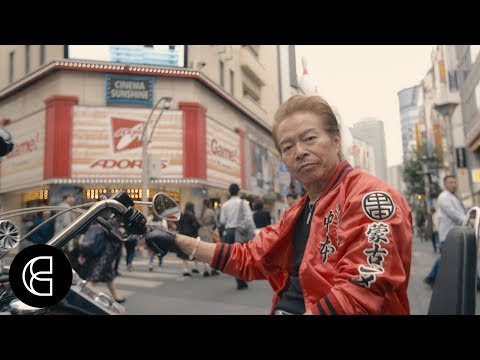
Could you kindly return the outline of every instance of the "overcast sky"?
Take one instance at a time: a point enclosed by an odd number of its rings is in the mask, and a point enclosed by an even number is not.
[[[374,117],[384,122],[387,150],[387,166],[402,164],[402,149],[400,119],[398,99],[397,93],[404,88],[419,84],[431,66],[431,52],[435,45],[418,45],[414,46],[398,45],[357,45],[353,46],[341,45],[304,45],[296,46],[297,66],[297,73],[302,76],[301,56],[307,56],[309,72],[318,86],[318,93],[323,97],[333,106],[337,108],[347,127],[367,117]]]

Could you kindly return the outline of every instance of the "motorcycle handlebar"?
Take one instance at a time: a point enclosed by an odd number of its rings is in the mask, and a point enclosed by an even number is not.
[[[106,199],[98,202],[76,219],[73,223],[68,226],[46,243],[46,244],[57,248],[61,248],[67,244],[70,240],[84,231],[97,217],[101,212],[107,209],[112,211],[123,219],[131,213],[137,216],[133,220],[142,223],[140,222],[146,223],[146,219],[136,210],[131,207],[127,207],[116,200],[112,199]],[[129,223],[125,225],[129,228]],[[141,224],[140,226],[139,225],[141,231]]]

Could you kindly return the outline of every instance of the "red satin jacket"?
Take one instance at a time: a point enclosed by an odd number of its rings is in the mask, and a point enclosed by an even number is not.
[[[325,188],[315,208],[308,240],[299,272],[300,283],[303,291],[306,310],[318,314],[410,314],[407,294],[412,252],[412,217],[410,208],[404,198],[392,187],[379,178],[352,167],[345,160],[338,167]],[[271,314],[279,298],[279,293],[286,287],[289,280],[289,272],[293,271],[293,241],[294,226],[309,198],[305,196],[284,213],[278,224],[266,227],[252,240],[245,244],[233,244],[217,243],[211,267],[244,280],[268,280],[274,292]]]

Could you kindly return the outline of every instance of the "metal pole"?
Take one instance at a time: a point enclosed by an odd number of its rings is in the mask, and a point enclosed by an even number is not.
[[[146,203],[148,200],[148,194],[147,196],[149,181],[150,183],[150,164],[148,150],[148,146],[151,140],[153,133],[158,122],[165,109],[167,109],[170,107],[171,97],[161,97],[152,109],[147,120],[144,124],[142,135],[142,180],[142,201]],[[154,112],[162,101],[165,102],[155,122],[150,134],[148,134],[148,127],[152,118]],[[145,203],[142,207],[142,212],[146,218],[147,217],[149,208]]]
[[[148,199],[147,192],[149,181],[150,176],[149,171],[148,146],[148,142],[143,139],[142,148],[142,180],[141,178],[142,184],[142,201],[147,203]],[[142,212],[145,217],[149,216],[148,215],[148,206],[143,204],[142,208]]]

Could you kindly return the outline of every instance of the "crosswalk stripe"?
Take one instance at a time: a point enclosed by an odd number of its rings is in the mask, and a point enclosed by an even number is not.
[[[136,278],[121,277],[117,277],[115,280],[115,284],[118,286],[128,286],[137,287],[148,288],[152,288],[163,285],[164,282],[160,281],[144,280]]]
[[[129,272],[125,275],[120,277],[121,278],[135,278],[156,279],[172,279],[182,275],[177,271],[171,273],[167,272],[149,272],[135,271],[131,271],[133,272]]]

